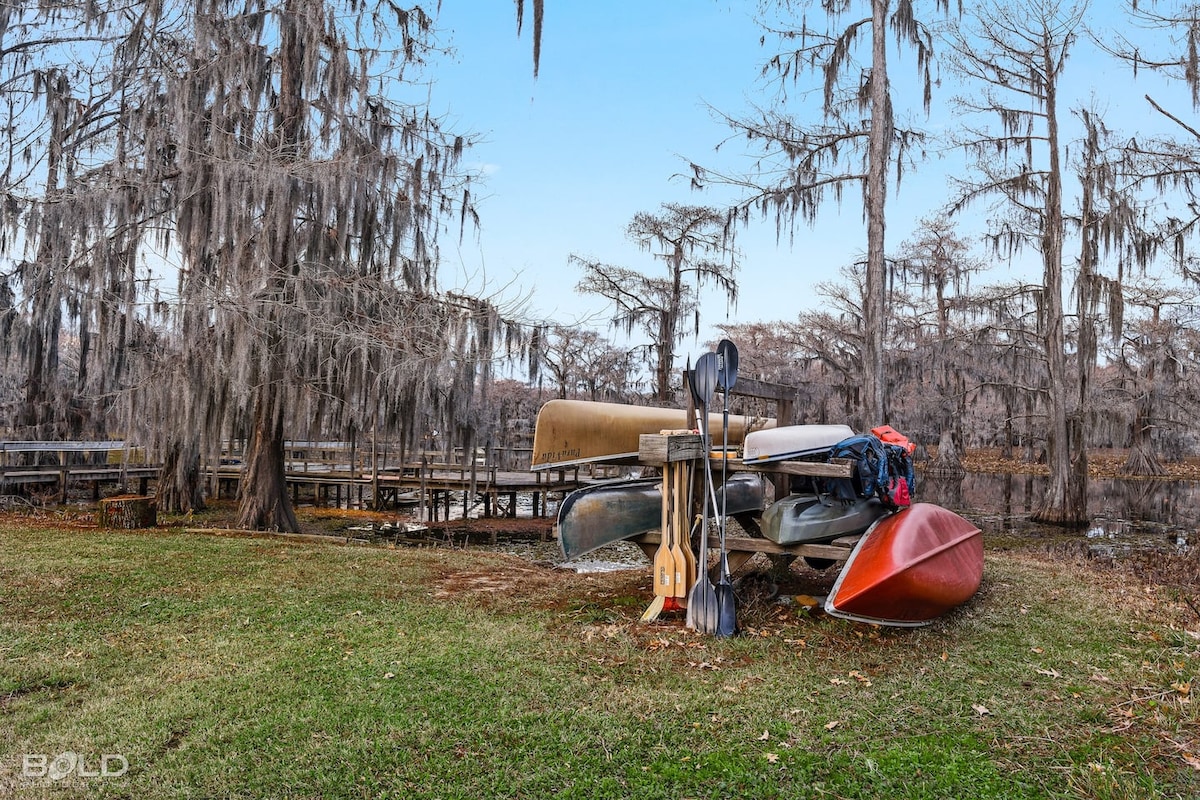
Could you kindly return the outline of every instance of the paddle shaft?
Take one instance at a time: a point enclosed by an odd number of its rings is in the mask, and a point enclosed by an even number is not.
[[[697,562],[696,582],[689,596],[688,615],[688,625],[704,633],[714,634],[718,627],[717,600],[715,591],[707,572],[708,518],[707,496],[702,504],[700,548]],[[710,447],[708,435],[708,405],[717,377],[717,358],[715,353],[706,353],[699,358],[696,365],[692,390],[699,405],[703,452],[705,468],[706,495],[712,492],[711,473],[707,463],[708,452]]]
[[[719,343],[717,351],[719,360],[718,382],[722,389],[722,483],[723,487],[719,529],[720,535],[719,579],[716,591],[718,610],[718,621],[716,635],[721,636],[731,636],[738,633],[736,599],[730,576],[726,544],[728,501],[728,434],[729,422],[728,399],[730,389],[736,381],[738,356],[736,346],[726,338]]]

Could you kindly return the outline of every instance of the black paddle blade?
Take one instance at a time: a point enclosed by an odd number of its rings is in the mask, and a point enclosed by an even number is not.
[[[715,353],[709,352],[700,356],[696,362],[694,374],[694,393],[699,404],[706,406],[708,405],[718,384],[718,374],[719,370],[718,357]]]
[[[717,613],[717,622],[715,634],[721,637],[733,636],[738,632],[736,599],[732,585],[723,581],[716,585],[715,590]]]
[[[718,383],[723,391],[728,391],[736,384],[739,357],[736,345],[728,339],[722,339],[719,343],[716,351],[719,361]]]

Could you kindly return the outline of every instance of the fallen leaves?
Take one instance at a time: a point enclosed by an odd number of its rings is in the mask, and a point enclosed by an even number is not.
[[[858,670],[852,670],[847,673],[847,677],[856,681],[860,686],[867,687],[873,686],[871,679]],[[839,686],[848,685],[851,682],[840,677],[831,677],[828,680],[831,685]]]
[[[685,641],[663,637],[658,637],[652,639],[645,644],[645,650],[652,652],[669,648],[675,647],[699,650],[703,650],[706,646],[704,642],[700,640]],[[620,630],[620,626],[616,625],[607,626],[615,631]]]
[[[988,716],[993,713],[985,706],[981,704],[972,704],[971,708],[975,711],[977,715],[982,716]]]
[[[859,684],[865,687],[870,687],[872,684],[871,680],[860,672],[856,670],[853,670],[848,673],[849,677],[853,678],[859,682]]]

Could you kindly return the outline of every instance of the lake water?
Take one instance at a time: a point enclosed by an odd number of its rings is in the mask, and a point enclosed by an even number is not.
[[[1090,523],[1084,529],[1073,530],[1033,523],[1028,518],[1046,490],[1047,480],[1044,476],[969,474],[960,478],[918,477],[917,499],[942,505],[974,521],[984,532],[985,542],[1003,542],[1015,545],[1067,540],[1086,542],[1088,550],[1098,555],[1117,556],[1136,550],[1153,550],[1180,553],[1188,552],[1191,545],[1200,543],[1200,482],[1090,478],[1088,488]]]

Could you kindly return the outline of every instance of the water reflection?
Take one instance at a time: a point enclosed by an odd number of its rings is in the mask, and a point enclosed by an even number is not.
[[[987,535],[1040,539],[1071,537],[1088,541],[1092,552],[1115,556],[1136,549],[1163,549],[1175,552],[1186,552],[1200,525],[1200,483],[1189,481],[1109,479],[1090,479],[1088,489],[1090,521],[1082,533],[1029,522],[1029,517],[1046,490],[1047,478],[1043,476],[1017,475],[969,474],[957,477],[928,476],[918,480],[917,499],[945,506],[975,521]]]

